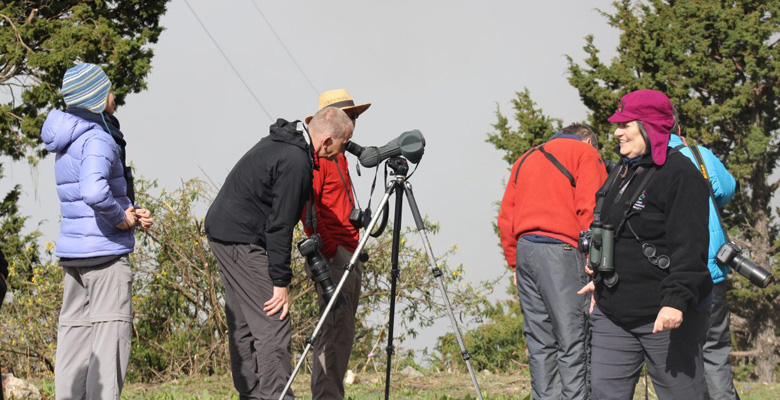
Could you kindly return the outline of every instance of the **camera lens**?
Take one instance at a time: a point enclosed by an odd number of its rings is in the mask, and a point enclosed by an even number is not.
[[[310,270],[312,279],[316,285],[320,285],[322,299],[326,304],[329,303],[336,290],[336,286],[331,278],[331,274],[328,260],[320,253],[319,249],[323,244],[318,234],[315,234],[310,237],[302,241],[297,245],[300,252],[305,258]],[[333,308],[337,308],[344,303],[343,297],[339,294],[334,304]]]
[[[736,271],[749,280],[753,284],[761,288],[765,288],[774,282],[774,276],[766,270],[752,261],[741,255],[734,256],[734,258],[730,266]]]

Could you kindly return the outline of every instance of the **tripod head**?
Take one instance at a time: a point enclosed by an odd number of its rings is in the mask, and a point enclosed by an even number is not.
[[[406,159],[400,156],[396,156],[389,159],[386,163],[387,166],[392,169],[394,175],[399,176],[406,176],[409,168],[408,163]]]

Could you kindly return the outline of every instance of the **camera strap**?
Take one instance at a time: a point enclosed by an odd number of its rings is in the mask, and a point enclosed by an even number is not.
[[[314,198],[313,188],[310,188],[310,198],[305,205],[306,209],[306,217],[304,222],[304,226],[311,226],[315,235],[317,232],[316,210]],[[312,177],[314,170],[319,170],[319,164],[318,157],[314,150],[313,141],[306,125],[298,119],[294,123],[300,122],[305,132],[309,142],[309,154],[312,167]]]
[[[708,191],[716,212],[721,229],[727,242],[730,241],[729,236],[718,207],[712,188],[712,184],[707,169],[697,145],[691,146],[688,145],[684,138],[681,138],[684,144],[677,146],[673,149],[678,150],[686,146],[691,151],[696,161],[697,166],[700,171],[707,182]]]
[[[310,198],[305,205],[306,209],[306,216],[304,226],[308,226],[312,227],[314,233],[317,234],[317,225],[316,208],[314,200],[313,189],[310,193]]]
[[[514,180],[516,184],[518,178],[520,169],[525,161],[534,151],[539,150],[569,181],[572,187],[576,187],[576,182],[572,174],[551,154],[544,150],[543,144],[538,146],[534,147],[525,154],[518,165],[515,176]]]
[[[347,194],[348,200],[353,209],[355,208],[354,194],[352,191],[353,187],[351,187],[347,184],[342,171],[338,163],[338,159],[337,157],[334,161],[336,165],[338,173],[344,187],[347,192]]]
[[[609,191],[616,181],[618,176],[621,172],[623,165],[619,165],[617,168],[613,168],[606,181],[599,190],[596,195],[596,204],[593,215],[594,217],[594,222],[599,222],[601,213],[603,206],[603,202],[607,192]]]
[[[650,181],[656,170],[655,168],[646,169],[642,166],[639,166],[634,174],[629,180],[629,181],[622,190],[627,188],[634,176],[644,174],[643,178],[631,196],[626,199],[625,203],[625,211],[622,219],[615,231],[617,236],[621,231],[623,226],[631,215],[631,213],[633,206],[639,199],[639,197]],[[616,199],[615,203],[618,203],[622,194]]]

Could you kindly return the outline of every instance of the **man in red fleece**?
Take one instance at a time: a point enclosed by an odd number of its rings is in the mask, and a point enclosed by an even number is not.
[[[316,216],[316,225],[307,225],[305,209],[302,219],[308,236],[318,232],[322,239],[321,253],[330,260],[330,271],[334,283],[338,284],[345,272],[345,267],[348,263],[359,242],[359,229],[349,221],[349,214],[356,205],[346,157],[341,153],[333,160],[319,159],[319,170],[314,170],[312,196],[315,204]],[[346,373],[354,337],[357,310],[361,287],[362,265],[359,260],[342,287],[341,293],[347,304],[331,310],[314,344],[311,390],[313,399],[342,399],[344,395],[343,379]],[[370,107],[370,103],[356,105],[349,93],[344,89],[335,89],[323,93],[319,98],[319,110],[328,107],[339,107],[351,118],[354,128],[358,116]],[[321,309],[325,306],[321,293],[321,286],[315,284]],[[307,124],[311,117],[306,118]]]
[[[597,137],[589,127],[579,124],[573,124],[554,135],[545,143],[526,152],[513,166],[502,202],[498,220],[502,245],[507,262],[512,267],[524,317],[524,333],[529,353],[529,366],[532,383],[532,398],[537,399],[588,399],[589,395],[587,367],[588,363],[588,336],[587,310],[590,300],[580,296],[575,292],[589,281],[584,269],[585,257],[577,251],[579,232],[588,229],[592,220],[596,193],[607,178],[605,166],[597,151]]]

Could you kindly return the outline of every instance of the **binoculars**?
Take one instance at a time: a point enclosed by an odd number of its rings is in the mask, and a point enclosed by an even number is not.
[[[590,230],[580,232],[578,244],[578,248],[581,253],[589,255],[589,267],[594,271],[598,272],[596,279],[602,279],[607,287],[612,287],[618,282],[618,275],[614,269],[614,241],[615,229],[613,225],[593,222]]]

